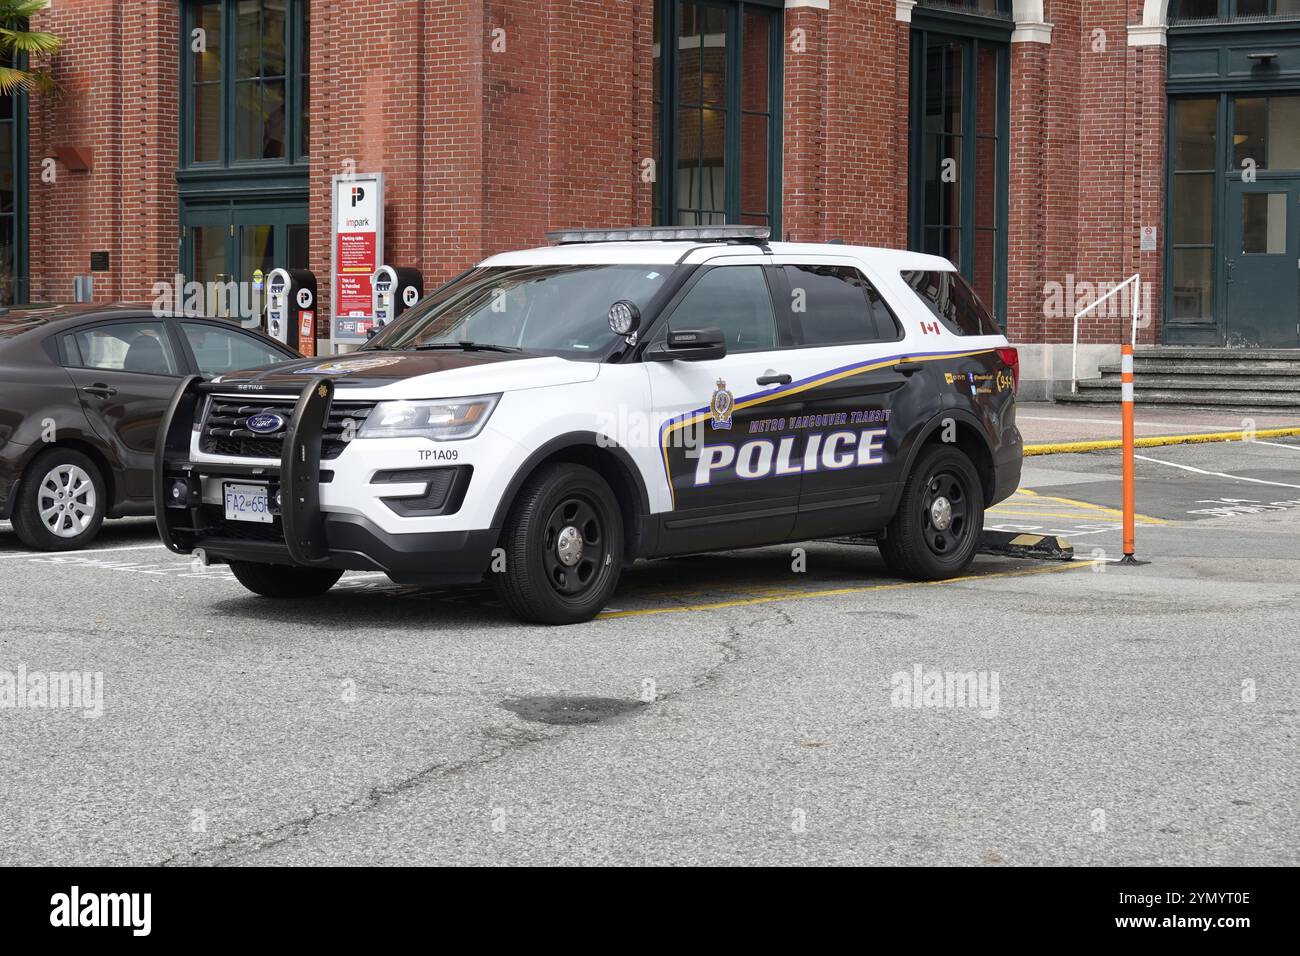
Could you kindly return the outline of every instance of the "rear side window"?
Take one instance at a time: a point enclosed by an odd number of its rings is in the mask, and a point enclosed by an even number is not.
[[[117,322],[73,333],[77,354],[77,366],[91,369],[165,375],[180,375],[179,366],[173,353],[170,339],[164,325],[159,322]],[[68,351],[63,351],[64,359],[70,357]]]
[[[795,326],[801,330],[801,345],[816,346],[894,341],[901,339],[901,328],[878,291],[860,271],[849,265],[784,265],[789,288],[791,313]]]
[[[953,333],[959,335],[999,335],[1003,331],[962,274],[954,271],[916,271],[903,271],[902,277],[921,299],[930,311]]]

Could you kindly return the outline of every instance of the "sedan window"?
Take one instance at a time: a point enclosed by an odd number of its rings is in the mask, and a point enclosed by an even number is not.
[[[237,330],[205,323],[182,322],[181,326],[192,350],[201,373],[210,376],[287,361],[289,357],[280,352],[266,342]]]
[[[164,324],[159,322],[122,322],[92,327],[73,334],[79,354],[75,363],[83,368],[165,375],[179,375],[180,371]]]

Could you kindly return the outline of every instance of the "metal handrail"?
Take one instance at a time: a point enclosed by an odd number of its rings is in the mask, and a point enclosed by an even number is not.
[[[1140,308],[1140,297],[1141,286],[1140,273],[1135,273],[1106,294],[1075,314],[1073,322],[1072,371],[1072,393],[1077,393],[1078,382],[1077,359],[1079,340],[1079,324],[1082,317],[1120,292],[1129,285],[1136,285],[1132,300],[1132,318],[1131,343],[1135,348]]]

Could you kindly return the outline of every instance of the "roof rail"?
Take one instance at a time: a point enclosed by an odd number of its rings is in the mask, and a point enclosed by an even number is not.
[[[639,241],[741,242],[765,245],[770,237],[769,227],[732,225],[682,227],[670,226],[599,229],[571,229],[548,232],[546,236],[549,241],[559,244],[572,244]]]

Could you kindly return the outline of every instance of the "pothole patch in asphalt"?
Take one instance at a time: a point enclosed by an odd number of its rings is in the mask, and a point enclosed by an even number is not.
[[[645,706],[641,701],[597,697],[560,695],[514,698],[502,701],[501,706],[525,720],[555,725],[577,725],[598,723]]]

